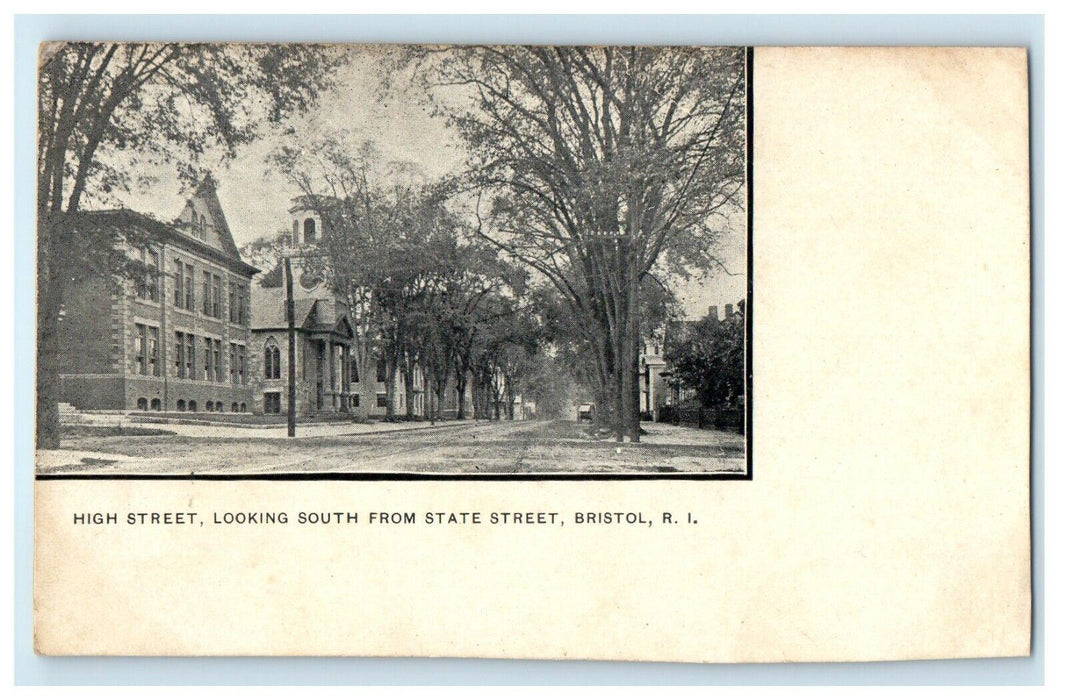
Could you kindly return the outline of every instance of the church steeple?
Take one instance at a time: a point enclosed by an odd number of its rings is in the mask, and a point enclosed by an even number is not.
[[[323,223],[321,216],[306,198],[302,196],[293,199],[293,204],[288,211],[292,217],[292,232],[290,240],[293,247],[298,248],[315,244],[320,241],[324,232]]]

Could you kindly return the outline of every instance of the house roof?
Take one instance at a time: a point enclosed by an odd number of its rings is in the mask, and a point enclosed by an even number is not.
[[[97,226],[111,226],[119,231],[135,226],[159,242],[176,244],[232,270],[250,277],[258,273],[259,269],[243,261],[235,245],[229,250],[224,250],[189,235],[172,224],[166,223],[143,213],[123,208],[84,212],[80,214]]]
[[[339,331],[348,336],[352,336],[352,327],[345,308],[339,302],[330,299],[298,298],[294,300],[295,324],[296,328],[307,332],[330,333]],[[264,287],[253,283],[251,290],[251,330],[278,330],[287,329],[288,325],[285,308],[285,290],[279,287]]]
[[[191,238],[197,238],[192,232],[197,230],[198,217],[210,218],[212,235],[202,237],[208,244],[221,250],[231,256],[239,258],[239,253],[217,194],[217,183],[209,173],[199,184],[191,197],[187,199],[182,210],[175,219],[174,224]]]
[[[251,307],[252,311],[251,324],[251,329],[280,329],[287,328],[285,290],[280,287],[264,287],[254,283],[251,287]],[[294,304],[296,327],[310,329],[314,326],[314,309],[317,299],[295,299]]]

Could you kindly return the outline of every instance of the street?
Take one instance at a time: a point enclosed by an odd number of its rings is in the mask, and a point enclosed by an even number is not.
[[[388,431],[380,429],[347,434],[300,437],[216,437],[193,434],[64,438],[61,450],[38,451],[39,474],[270,474],[318,472],[464,474],[495,473],[511,474],[566,473],[594,474],[704,472],[744,472],[745,448],[743,435],[646,422],[641,444],[625,444],[590,438],[579,423],[561,420],[540,422],[454,422]]]

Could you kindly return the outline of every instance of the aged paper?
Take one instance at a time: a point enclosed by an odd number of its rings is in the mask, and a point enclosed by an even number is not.
[[[747,314],[751,381],[738,404],[749,411],[741,439],[723,428],[712,443],[689,443],[649,420],[642,446],[609,443],[600,461],[557,463],[531,433],[513,433],[513,448],[535,471],[470,478],[425,479],[461,449],[443,433],[432,459],[425,457],[436,436],[400,449],[394,440],[343,445],[311,459],[274,433],[233,441],[180,434],[147,457],[130,458],[105,437],[74,443],[39,452],[36,492],[35,646],[42,654],[435,656],[716,662],[858,661],[1027,655],[1030,643],[1029,437],[1029,180],[1026,52],[1011,48],[756,48],[749,59],[751,188],[737,221],[751,211],[751,257],[752,289]],[[247,366],[270,381],[276,368],[269,339]],[[358,476],[358,466],[383,461],[396,466],[387,479]],[[131,340],[129,362],[152,357],[149,324],[144,344]],[[278,481],[265,466],[283,463],[303,477]],[[670,439],[651,462],[629,462],[632,454],[653,454],[658,434]],[[228,444],[227,459],[197,464],[196,454],[215,455]],[[186,303],[167,286],[163,303]],[[233,367],[246,340],[233,339]],[[584,424],[579,412],[555,426]],[[274,400],[255,396],[268,414]]]

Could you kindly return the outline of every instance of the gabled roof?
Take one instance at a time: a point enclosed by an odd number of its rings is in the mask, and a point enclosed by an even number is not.
[[[259,269],[243,261],[235,247],[232,252],[222,250],[187,234],[172,224],[165,223],[145,214],[124,208],[87,211],[80,214],[94,226],[109,226],[120,232],[131,227],[136,227],[160,242],[174,244],[198,254],[232,270],[250,277],[258,273]]]
[[[251,326],[252,330],[264,330],[283,329],[287,328],[285,289],[278,287],[263,287],[254,283],[251,287],[251,307],[252,311]],[[295,300],[294,304],[296,327],[309,330],[315,327],[315,307],[317,300],[304,298]]]
[[[217,183],[209,173],[200,183],[175,220],[175,225],[184,230],[185,234],[195,238],[198,227],[199,216],[209,219],[211,228],[210,234],[200,239],[232,256],[239,258],[239,253],[217,194]]]
[[[295,324],[298,329],[308,332],[321,333],[338,333],[347,337],[354,337],[353,326],[348,318],[346,306],[334,299],[305,297],[294,299]],[[251,330],[282,330],[288,327],[285,308],[286,302],[284,287],[265,287],[259,284],[251,284]]]

